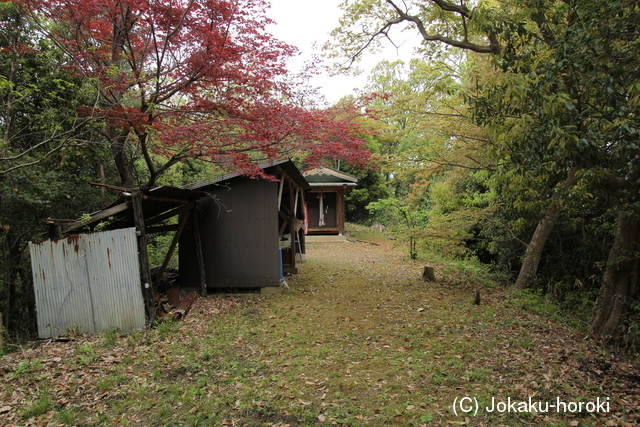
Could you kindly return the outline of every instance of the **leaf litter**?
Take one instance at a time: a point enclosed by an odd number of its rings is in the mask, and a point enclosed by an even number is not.
[[[112,332],[95,335],[73,335],[65,342],[51,340],[23,347],[0,358],[0,425],[32,426],[97,425],[210,425],[259,426],[347,425],[352,426],[537,425],[632,426],[640,421],[640,368],[635,355],[600,346],[558,320],[525,310],[505,290],[448,265],[429,263],[436,270],[437,282],[424,282],[421,278],[424,262],[409,260],[388,241],[380,239],[379,246],[358,242],[340,244],[308,243],[308,254],[299,274],[287,279],[291,289],[278,296],[242,295],[216,295],[197,300],[188,316],[179,322],[166,322],[151,331],[123,335]],[[488,412],[492,401],[527,401],[531,398],[534,402],[587,402],[606,399],[610,407],[607,413],[523,411]],[[455,411],[454,401],[466,397],[477,399],[480,409],[477,414]],[[481,288],[483,302],[478,306],[472,304],[474,289]]]

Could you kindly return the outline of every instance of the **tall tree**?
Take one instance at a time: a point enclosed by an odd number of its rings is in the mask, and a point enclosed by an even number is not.
[[[367,89],[379,95],[372,97],[372,108],[377,111],[380,118],[387,126],[378,136],[383,157],[382,168],[395,181],[396,197],[407,198],[408,207],[417,220],[412,231],[416,244],[434,247],[437,241],[438,249],[463,248],[461,241],[469,234],[470,228],[489,212],[480,208],[471,194],[461,195],[463,186],[468,191],[473,185],[465,186],[463,180],[471,183],[475,172],[494,168],[484,147],[488,142],[483,136],[480,128],[471,123],[463,95],[461,59],[452,56],[448,62],[438,61],[430,62],[420,59],[412,59],[408,64],[401,61],[391,63],[384,61],[377,65],[370,75]],[[436,187],[439,194],[456,195],[459,203],[435,201]],[[442,192],[442,185],[460,187],[460,191]],[[461,174],[453,171],[454,167],[464,170]],[[447,176],[456,174],[455,179],[448,180]],[[393,201],[388,207],[397,206],[397,201]],[[445,204],[457,206],[445,208]]]
[[[73,114],[60,114],[62,109],[67,113],[93,100],[77,89],[83,84],[79,79],[74,79],[60,68],[60,52],[53,49],[46,41],[39,38],[34,28],[28,21],[22,8],[16,3],[0,1],[0,47],[2,51],[0,58],[0,126],[2,130],[2,139],[0,143],[0,175],[37,164],[65,147],[84,141],[88,120],[75,118]]]
[[[417,30],[425,42],[436,41],[443,45],[494,55],[496,80],[490,84],[479,86],[477,94],[470,97],[480,123],[492,131],[496,147],[513,169],[526,168],[532,179],[542,183],[540,197],[549,199],[526,255],[532,263],[524,262],[524,282],[533,275],[535,262],[559,214],[559,210],[576,179],[586,180],[593,188],[606,190],[614,204],[617,215],[615,234],[591,328],[592,335],[618,343],[624,338],[626,317],[637,299],[640,276],[639,238],[638,181],[640,176],[637,111],[640,99],[637,84],[640,65],[636,52],[640,39],[636,24],[640,16],[639,2],[631,0],[581,2],[570,0],[555,2],[540,0],[511,2],[499,5],[490,2],[406,1],[387,0],[383,2],[356,1],[348,4],[348,10],[359,9],[360,15],[345,16],[343,28],[335,31],[339,41],[362,41],[353,49],[345,49],[346,55],[353,55],[376,38],[389,35],[396,26],[406,24]]]
[[[4,317],[4,327],[10,337],[30,338],[32,324],[35,320],[34,297],[28,255],[28,241],[39,239],[44,230],[44,220],[48,217],[66,217],[97,203],[91,194],[84,194],[80,184],[96,176],[102,150],[100,146],[87,143],[92,132],[87,120],[76,118],[75,113],[80,106],[91,105],[94,99],[86,88],[82,79],[72,76],[65,70],[61,52],[41,37],[40,33],[26,20],[22,10],[12,2],[1,2],[0,7],[0,114],[0,129],[3,136],[0,147],[0,310]]]
[[[363,141],[354,136],[355,124],[345,120],[332,120],[328,112],[302,107],[291,77],[286,75],[285,60],[295,52],[294,48],[274,39],[265,29],[269,22],[264,13],[268,3],[259,0],[14,0],[29,10],[31,19],[42,22],[41,27],[66,53],[69,60],[68,67],[78,74],[91,79],[100,95],[98,109],[106,117],[102,131],[109,144],[123,187],[135,187],[134,164],[141,157],[146,170],[145,185],[152,186],[167,169],[186,158],[198,158],[256,172],[251,162],[257,158],[266,159],[285,155],[295,148],[304,148],[312,161],[323,155],[349,157],[352,162],[362,162],[368,156],[362,148]]]

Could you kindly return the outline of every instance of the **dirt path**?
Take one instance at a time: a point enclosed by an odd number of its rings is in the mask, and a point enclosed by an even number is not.
[[[640,378],[637,364],[621,355],[614,355],[586,340],[582,335],[552,319],[524,310],[522,301],[510,298],[502,288],[482,286],[471,272],[455,271],[444,265],[434,265],[438,282],[428,283],[420,279],[425,262],[411,261],[388,241],[379,241],[380,246],[363,243],[309,245],[308,258],[299,275],[290,280],[292,289],[274,306],[289,305],[288,315],[279,317],[277,327],[308,337],[307,345],[320,347],[326,363],[316,359],[307,366],[307,373],[329,369],[334,378],[326,383],[348,392],[355,403],[348,412],[355,418],[359,410],[366,425],[429,425],[466,422],[473,425],[612,425],[634,423],[638,418]],[[466,397],[473,398],[480,408],[479,414],[474,417],[457,410],[453,402]],[[491,402],[528,402],[523,411],[490,412]],[[556,411],[555,404],[595,403],[578,411]],[[473,290],[482,289],[482,304],[473,306]],[[607,412],[595,404],[607,401]],[[312,374],[315,381],[328,378]],[[539,407],[551,407],[545,414]],[[529,398],[538,403],[531,408]]]

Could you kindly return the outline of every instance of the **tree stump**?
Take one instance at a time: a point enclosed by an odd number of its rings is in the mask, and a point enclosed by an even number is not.
[[[480,305],[481,297],[480,298],[480,293],[479,289],[476,289],[474,295],[474,299],[473,304],[476,305]]]
[[[424,281],[432,282],[436,281],[436,280],[433,267],[425,266],[424,269],[423,275],[422,277]]]

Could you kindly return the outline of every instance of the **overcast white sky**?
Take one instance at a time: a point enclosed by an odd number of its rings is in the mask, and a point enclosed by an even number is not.
[[[270,27],[270,32],[279,39],[297,47],[301,52],[301,57],[289,64],[293,71],[306,60],[312,58],[313,54],[320,54],[322,45],[330,38],[329,34],[338,24],[338,20],[341,15],[339,5],[343,0],[271,0],[271,7],[266,14],[278,24]],[[357,88],[362,89],[366,83],[367,72],[383,59],[393,61],[398,59],[409,60],[411,56],[411,48],[402,48],[399,52],[389,44],[389,49],[375,56],[369,54],[364,56],[364,60],[360,66],[365,72],[359,76],[320,76],[312,81],[312,85],[321,87],[321,92],[330,103],[334,103],[344,96],[351,94]]]

